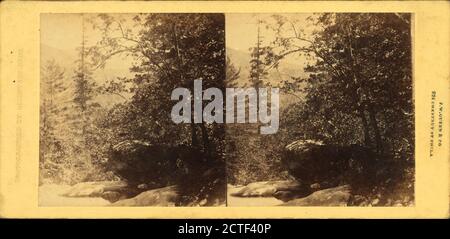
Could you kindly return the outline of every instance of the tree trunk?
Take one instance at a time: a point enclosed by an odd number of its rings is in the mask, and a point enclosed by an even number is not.
[[[370,147],[371,146],[371,142],[370,133],[368,122],[365,114],[365,110],[363,106],[361,105],[359,108],[358,112],[361,119],[362,124],[364,133],[364,143],[366,147]]]
[[[203,144],[204,153],[207,155],[209,155],[210,151],[210,146],[208,133],[206,127],[204,123],[202,122],[200,125],[202,134]]]
[[[369,114],[370,122],[372,128],[373,128],[375,136],[375,140],[376,148],[377,153],[381,153],[383,149],[381,134],[377,123],[376,116],[373,106],[370,106],[368,110]]]
[[[191,146],[194,148],[198,147],[198,143],[196,127],[194,122],[193,121],[192,119],[191,126]]]

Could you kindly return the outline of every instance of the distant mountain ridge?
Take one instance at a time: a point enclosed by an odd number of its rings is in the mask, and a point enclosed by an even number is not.
[[[274,86],[278,85],[282,81],[291,80],[291,77],[305,77],[305,78],[309,75],[303,71],[303,67],[300,65],[297,66],[294,62],[291,61],[287,62],[285,61],[279,64],[278,70],[272,68],[268,73],[266,81],[267,82]],[[237,81],[239,87],[248,86],[249,84],[250,63],[251,57],[250,52],[245,52],[227,47],[226,52],[227,56],[236,69],[240,69],[239,79]],[[292,102],[297,101],[301,98],[304,98],[299,95],[297,97],[289,94],[284,94],[281,91],[280,102],[282,104],[288,104]]]
[[[69,87],[71,87],[74,73],[77,68],[77,54],[75,50],[72,51],[59,49],[54,47],[43,44],[41,44],[40,52],[41,66],[43,66],[49,61],[54,60],[58,65],[64,69],[65,74],[65,78],[69,83]],[[128,63],[129,62],[125,62],[120,68],[110,67],[104,69],[100,69],[96,70],[93,74],[93,78],[97,85],[102,85],[106,80],[124,76],[129,74]],[[108,108],[119,102],[123,102],[123,99],[121,97],[114,95],[106,95],[100,94],[95,97],[94,102],[99,104]]]
[[[68,51],[49,46],[45,44],[41,44],[40,50],[41,64],[42,65],[51,60],[55,60],[58,65],[67,69],[68,68],[72,68],[71,66],[73,65],[76,59],[76,55],[72,54]]]
[[[276,69],[271,69],[268,73],[268,77],[269,81],[274,83],[281,80],[289,80],[291,76],[296,77],[302,76],[305,77],[308,75],[303,71],[303,67],[300,65],[296,65],[295,62],[289,61],[285,61],[281,62],[278,68],[278,72]],[[226,51],[227,57],[229,57],[231,62],[237,69],[241,69],[241,77],[240,77],[242,81],[249,78],[250,67],[250,63],[251,57],[250,52],[246,52],[230,48],[227,48]]]
[[[77,66],[76,60],[78,56],[75,50],[71,51],[59,49],[54,47],[43,44],[41,44],[40,54],[41,58],[41,65],[45,64],[48,61],[53,60],[65,70],[66,79],[70,81]],[[94,72],[93,77],[98,85],[102,84],[107,80],[117,78],[115,77],[131,76],[129,69],[131,65],[130,59],[124,59],[117,57],[106,65],[105,69],[99,69]],[[240,70],[240,76],[237,81],[239,87],[249,86],[250,58],[251,60],[250,52],[246,52],[230,48],[226,48],[226,53],[235,67]],[[289,80],[291,76],[306,76],[301,66],[297,66],[291,62],[284,62],[280,64],[278,71],[272,69],[267,76],[267,81],[273,85],[277,84],[283,80]],[[123,99],[118,96],[110,95],[98,95],[95,100],[98,103],[104,106],[109,107],[115,104],[123,101]],[[281,102],[285,101],[285,98],[291,99],[291,97],[282,95]]]

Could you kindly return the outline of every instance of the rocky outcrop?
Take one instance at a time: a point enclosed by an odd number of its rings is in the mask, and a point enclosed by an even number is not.
[[[247,185],[238,191],[230,195],[240,197],[269,197],[274,196],[275,193],[279,191],[296,191],[301,190],[303,186],[300,182],[296,181],[286,180],[280,181],[263,181],[251,183]]]
[[[110,202],[102,198],[98,197],[66,197],[61,195],[68,191],[72,186],[68,185],[44,184],[40,186],[39,185],[38,204],[39,206],[48,207],[48,206],[53,207],[80,207],[87,206],[85,207],[102,206],[106,206],[110,204]]]
[[[178,201],[180,197],[178,191],[177,186],[170,186],[168,187],[160,188],[147,191],[143,192],[132,198],[117,201],[110,206],[175,206]]]
[[[176,184],[183,183],[183,180],[188,177],[199,177],[195,173],[205,165],[206,157],[200,150],[187,145],[175,145],[157,144],[136,140],[125,140],[113,146],[108,157],[107,169],[124,179],[132,185],[155,183],[154,187],[163,187],[169,184]]]
[[[101,198],[102,198],[109,201],[109,202],[113,203],[119,200],[126,199],[126,195],[123,194],[123,193],[115,191],[106,191],[101,194]]]
[[[351,188],[348,184],[343,186],[340,186],[332,188],[317,191],[313,193],[306,197],[302,198],[295,199],[279,205],[282,206],[346,206],[349,202],[351,195]]]
[[[366,180],[370,180],[374,178],[374,174],[371,170],[372,166],[377,163],[377,157],[371,150],[359,145],[348,145],[348,146],[324,144],[320,141],[306,140],[297,140],[285,147],[285,151],[282,160],[286,166],[290,174],[300,181],[310,184],[316,183],[325,184],[329,187],[334,187],[343,183],[351,183],[352,185]]]
[[[100,197],[104,192],[121,190],[127,187],[127,185],[125,182],[117,181],[97,181],[95,182],[84,182],[76,184],[71,187],[66,191],[61,194],[61,196],[72,197]]]
[[[125,180],[129,183],[131,190],[137,190],[137,193],[128,193],[126,198],[131,198],[142,192],[171,185],[179,185],[180,193],[182,196],[181,205],[199,204],[205,198],[207,202],[205,206],[211,206],[217,197],[222,201],[226,201],[226,185],[225,162],[219,156],[214,153],[208,153],[190,145],[180,144],[175,145],[171,144],[161,144],[156,142],[152,143],[136,140],[126,140],[113,146],[109,155],[106,170],[112,171],[116,175]]]
[[[298,198],[300,198],[304,197],[308,195],[312,192],[310,189],[304,188],[297,188],[299,189],[291,190],[284,190],[278,191],[273,194],[273,197],[282,201],[285,202]]]

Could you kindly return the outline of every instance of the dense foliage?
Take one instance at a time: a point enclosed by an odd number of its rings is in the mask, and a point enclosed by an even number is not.
[[[414,176],[414,110],[412,90],[411,25],[409,14],[354,14],[319,14],[309,19],[317,26],[310,39],[305,35],[302,28],[289,19],[281,16],[275,16],[277,23],[274,28],[278,30],[278,35],[273,44],[273,51],[266,56],[267,64],[276,65],[289,55],[296,54],[309,58],[309,63],[304,69],[310,76],[303,78],[295,78],[298,88],[290,86],[286,90],[301,90],[305,95],[305,100],[300,102],[285,110],[282,127],[290,129],[288,139],[308,139],[319,140],[328,145],[339,145],[344,148],[350,145],[360,145],[377,154],[355,159],[365,163],[367,169],[384,176],[376,183],[384,190],[388,187],[400,185],[405,181],[406,194],[412,195]],[[378,186],[364,185],[368,191]],[[373,175],[366,174],[366,180],[373,180]],[[356,171],[358,167],[349,169]]]

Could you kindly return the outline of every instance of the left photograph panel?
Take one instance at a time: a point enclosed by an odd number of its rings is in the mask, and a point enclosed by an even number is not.
[[[203,86],[222,90],[226,88],[225,18],[223,14],[41,14],[40,74],[40,142],[39,175],[39,206],[226,206],[226,191],[225,146],[225,124],[196,123],[195,119],[184,119],[186,123],[181,124],[173,120],[173,105],[180,99],[172,94],[177,87],[188,94],[185,102],[194,103],[194,81],[202,80]],[[190,105],[185,105],[182,109],[191,109]]]

